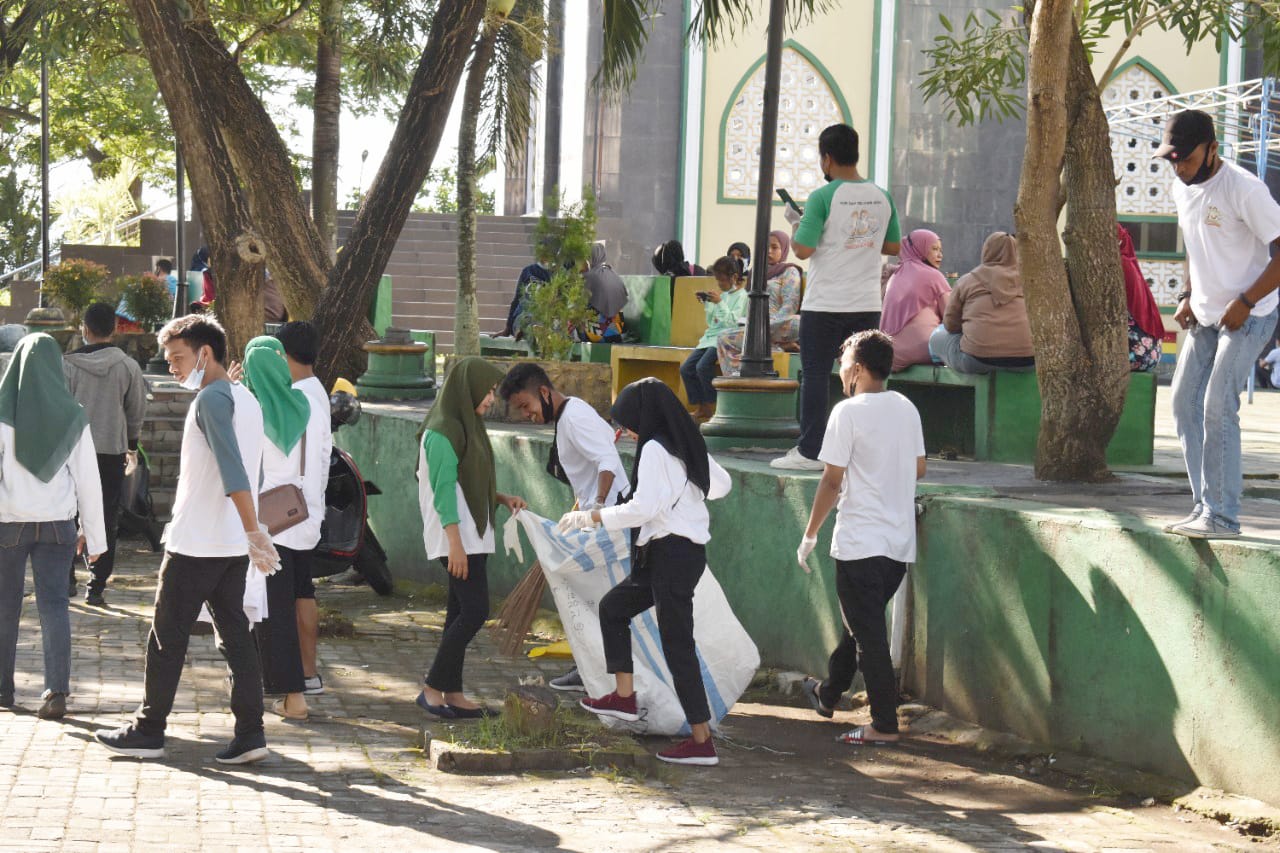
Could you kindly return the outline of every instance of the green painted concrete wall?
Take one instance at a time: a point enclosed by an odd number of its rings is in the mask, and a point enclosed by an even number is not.
[[[911,570],[913,626],[904,673],[911,691],[930,704],[991,728],[1018,733],[1053,747],[1101,755],[1134,765],[1280,804],[1280,547],[1243,541],[1205,543],[1169,536],[1133,517],[999,500],[976,488],[923,486],[929,509],[921,521],[920,560]],[[727,498],[711,503],[712,535],[707,558],[736,614],[759,646],[763,665],[820,673],[840,630],[831,560],[824,557],[821,570],[805,576],[793,557],[817,483],[817,475],[779,477],[764,463],[725,458],[735,486]],[[338,433],[338,441],[386,494],[371,499],[373,527],[385,544],[396,576],[443,583],[444,571],[424,558],[414,476],[417,420],[367,412],[361,422]],[[523,495],[541,515],[556,517],[573,502],[567,488],[544,473],[551,431],[491,426],[500,490]],[[490,564],[494,595],[507,593],[526,568],[500,552]],[[828,554],[831,523],[827,522],[816,553]]]
[[[1014,732],[1055,747],[1102,756],[1183,779],[1280,803],[1280,550],[1273,544],[1240,541],[1209,543],[1168,535],[1134,517],[1056,508],[1027,512],[1027,503],[949,495],[932,499],[922,527],[919,564],[913,569],[914,649],[906,672],[911,691],[927,703],[994,729]]]

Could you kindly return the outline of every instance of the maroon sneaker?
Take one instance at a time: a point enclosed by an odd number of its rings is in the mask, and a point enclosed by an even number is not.
[[[711,738],[699,745],[692,737],[674,746],[657,754],[657,758],[667,763],[702,766],[713,766],[718,764],[718,757]]]
[[[629,722],[637,722],[640,718],[638,712],[637,702],[635,693],[628,697],[620,697],[615,691],[597,699],[587,697],[580,700],[580,706],[590,712],[600,716],[606,716]]]

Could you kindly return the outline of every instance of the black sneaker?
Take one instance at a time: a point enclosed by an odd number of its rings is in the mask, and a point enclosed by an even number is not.
[[[43,703],[37,712],[38,718],[47,720],[62,719],[66,713],[66,693],[46,691]]]
[[[165,756],[164,744],[165,740],[164,735],[154,735],[143,733],[130,725],[114,730],[97,732],[94,739],[113,752],[136,758],[161,758]]]
[[[15,699],[13,694],[7,693],[2,693],[0,696],[0,707],[7,708],[12,708],[15,704]]]
[[[85,599],[85,604],[94,607],[106,607],[105,597],[102,592],[91,590],[87,592]]]
[[[585,692],[585,688],[578,670],[576,667],[567,673],[550,681],[549,686],[553,689],[560,691],[571,692]]]
[[[236,736],[228,746],[215,755],[215,760],[222,764],[247,764],[263,760],[270,754],[266,744],[265,733],[260,731],[253,734]]]

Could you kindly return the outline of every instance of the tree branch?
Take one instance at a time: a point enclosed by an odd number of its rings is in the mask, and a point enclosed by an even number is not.
[[[8,107],[0,106],[0,119],[6,119],[18,121],[28,124],[34,124],[39,123],[40,119],[37,115],[33,114],[26,110]]]
[[[251,47],[266,36],[287,28],[310,6],[312,0],[300,0],[298,7],[292,12],[287,14],[275,21],[267,24],[260,28],[238,43],[232,54],[233,61],[238,65],[245,50]]]

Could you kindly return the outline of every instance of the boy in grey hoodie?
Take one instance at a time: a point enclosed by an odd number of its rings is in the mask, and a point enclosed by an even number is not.
[[[64,356],[64,367],[69,389],[84,408],[90,424],[102,486],[103,505],[108,544],[107,549],[91,567],[92,575],[86,590],[86,604],[105,607],[104,591],[106,583],[113,571],[121,490],[127,464],[136,464],[136,450],[147,406],[148,387],[138,363],[110,343],[116,327],[115,308],[108,303],[96,303],[85,309],[81,331],[86,345]],[[70,568],[72,591],[74,595],[75,562]]]

